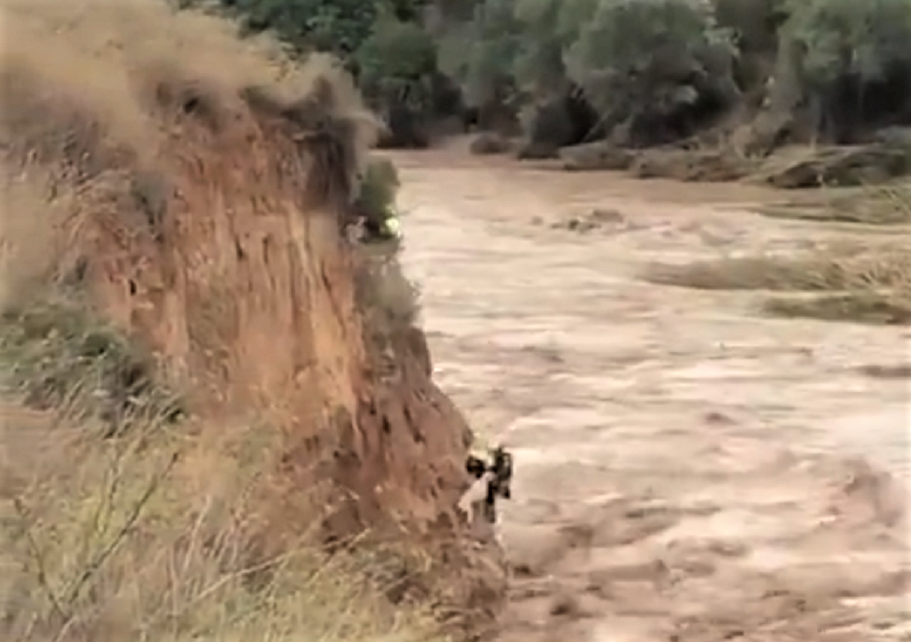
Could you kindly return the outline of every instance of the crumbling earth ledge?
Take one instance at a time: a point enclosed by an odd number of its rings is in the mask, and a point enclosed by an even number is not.
[[[139,0],[123,5],[92,1],[84,10],[62,3],[11,2],[4,8],[9,37],[0,72],[6,92],[2,133],[4,170],[35,185],[40,197],[64,207],[52,230],[61,251],[48,256],[48,271],[68,286],[89,293],[100,314],[150,348],[171,382],[190,391],[191,411],[214,425],[241,410],[257,409],[284,436],[284,457],[260,491],[259,554],[274,553],[313,527],[314,488],[318,493],[325,542],[347,541],[358,532],[394,533],[426,551],[433,563],[414,581],[462,636],[478,637],[491,629],[505,593],[503,571],[495,548],[476,545],[456,504],[470,481],[464,467],[472,435],[460,413],[432,381],[423,333],[413,325],[389,329],[394,377],[380,376],[370,340],[369,313],[355,286],[363,263],[341,236],[339,219],[350,200],[375,129],[350,81],[322,60],[295,70],[258,45],[239,46],[229,26],[209,17],[174,13],[155,0]]]

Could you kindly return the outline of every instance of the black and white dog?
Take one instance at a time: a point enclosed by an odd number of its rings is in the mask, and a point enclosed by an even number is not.
[[[491,527],[497,523],[496,498],[510,499],[513,473],[513,456],[502,446],[498,446],[490,450],[487,460],[470,454],[466,461],[466,470],[475,480],[460,500],[459,505],[468,518],[469,524],[476,525],[479,519]]]

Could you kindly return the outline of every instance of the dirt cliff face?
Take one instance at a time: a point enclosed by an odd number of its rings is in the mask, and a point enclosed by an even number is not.
[[[150,347],[169,376],[191,392],[192,410],[214,422],[240,410],[254,411],[285,436],[285,452],[262,492],[265,545],[274,547],[311,529],[317,508],[328,539],[343,539],[370,527],[382,532],[387,526],[463,551],[463,527],[455,505],[468,483],[463,468],[471,433],[460,415],[432,381],[426,345],[419,329],[406,327],[390,335],[386,358],[393,374],[380,372],[365,303],[354,287],[359,272],[368,269],[340,233],[339,217],[347,202],[370,129],[351,86],[332,71],[296,80],[297,96],[280,95],[293,82],[263,80],[258,88],[225,74],[233,61],[223,59],[221,75],[182,66],[173,51],[129,55],[130,36],[123,13],[107,37],[117,39],[104,69],[91,78],[73,73],[75,61],[99,52],[65,48],[80,37],[77,24],[69,35],[52,34],[57,51],[49,54],[53,23],[25,4],[10,13],[29,36],[16,39],[3,68],[3,84],[16,95],[4,118],[4,166],[15,176],[43,177],[49,201],[66,194],[71,205],[59,229],[68,246],[56,264],[65,281],[86,287],[102,312]],[[459,592],[462,601],[496,603],[489,581]],[[139,4],[169,32],[185,20]],[[459,552],[453,565],[475,562]]]
[[[147,340],[176,374],[202,385],[203,400],[257,405],[296,424],[289,434],[290,462],[304,466],[300,485],[331,477],[358,496],[342,519],[337,514],[332,524],[343,534],[372,523],[389,508],[423,523],[451,510],[463,485],[463,458],[468,430],[460,416],[434,385],[418,351],[400,351],[395,366],[399,374],[394,384],[381,383],[372,371],[363,315],[354,294],[355,256],[339,234],[338,207],[329,194],[314,194],[306,176],[309,153],[281,134],[283,123],[268,123],[252,111],[238,119],[249,131],[236,132],[238,147],[207,142],[208,130],[187,116],[179,136],[161,151],[160,170],[149,179],[160,200],[152,223],[134,225],[121,215],[96,229],[88,259],[89,281],[113,319]]]

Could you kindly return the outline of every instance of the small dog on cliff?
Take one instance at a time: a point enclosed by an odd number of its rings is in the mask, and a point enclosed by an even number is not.
[[[495,527],[497,521],[496,498],[511,499],[511,484],[513,473],[513,457],[503,446],[497,446],[490,451],[487,460],[470,454],[466,461],[466,471],[475,480],[459,501],[459,508],[465,513],[472,528],[489,531]]]

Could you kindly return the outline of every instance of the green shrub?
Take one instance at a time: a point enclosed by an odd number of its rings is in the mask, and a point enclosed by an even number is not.
[[[5,310],[0,318],[0,360],[4,373],[3,384],[30,405],[41,408],[65,408],[74,419],[101,419],[110,431],[116,431],[123,423],[138,415],[172,420],[178,418],[180,410],[177,400],[159,381],[154,361],[118,331],[93,316],[83,303],[63,299],[53,299],[32,303],[20,309]]]
[[[685,63],[706,49],[719,48],[729,55],[735,52],[730,30],[717,26],[712,6],[699,0],[486,0],[477,7],[471,22],[451,31],[444,45],[447,71],[458,72],[465,83],[470,103],[479,104],[503,94],[502,87],[511,86],[524,96],[542,95],[563,87],[569,79],[585,88],[604,112],[609,111],[632,90],[622,84],[657,64]],[[452,60],[459,50],[468,52],[462,61]],[[664,55],[666,60],[656,61],[656,54]]]
[[[849,142],[858,137],[866,120],[881,126],[897,115],[902,99],[895,99],[895,92],[870,100],[868,91],[873,83],[894,84],[898,88],[911,73],[911,51],[907,44],[911,39],[911,4],[905,0],[786,0],[788,18],[779,32],[779,48],[775,74],[775,87],[770,99],[773,110],[787,113],[806,105],[810,130],[827,140]]]
[[[430,35],[421,29],[419,25],[387,17],[377,23],[375,29],[361,45],[355,55],[363,79],[373,82],[379,82],[388,77],[416,80],[435,71],[437,66],[436,46]]]
[[[891,64],[911,62],[911,3],[905,0],[788,0],[789,18],[782,29],[781,37],[805,52],[793,60],[797,70],[810,86],[822,87],[848,75],[867,82],[882,78]]]
[[[379,11],[377,3],[358,0],[218,0],[220,5],[240,18],[243,29],[246,33],[274,32],[279,38],[299,51],[324,51],[347,57],[369,36]]]
[[[373,31],[355,52],[354,59],[359,70],[359,82],[368,99],[390,101],[407,106],[417,111],[426,111],[430,106],[429,78],[437,71],[437,48],[431,36],[415,23],[401,21],[395,17],[384,16],[377,22]]]
[[[382,217],[390,206],[394,206],[400,183],[397,169],[389,159],[380,157],[371,159],[364,173],[356,203],[357,210],[367,215]]]
[[[501,99],[511,92],[515,76],[515,62],[522,45],[521,30],[523,25],[514,15],[514,0],[486,0],[476,6],[471,20],[451,28],[442,38],[441,45],[443,70],[459,78],[464,86],[468,102],[475,105],[481,105],[493,100]]]
[[[590,9],[577,15],[579,36],[567,51],[568,69],[574,80],[587,90],[592,100],[603,112],[608,113],[631,95],[648,95],[633,88],[642,80],[647,85],[657,77],[673,80],[675,76],[684,76],[688,68],[701,68],[700,60],[714,49],[722,56],[735,54],[729,30],[717,26],[712,6],[699,0],[601,0],[589,16]],[[697,94],[690,84],[674,87],[668,100],[686,103],[696,102]]]

